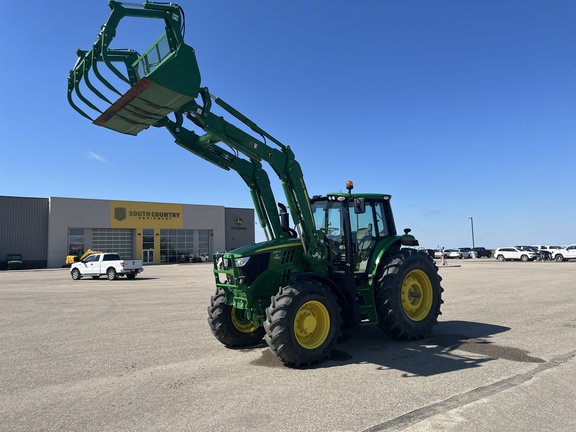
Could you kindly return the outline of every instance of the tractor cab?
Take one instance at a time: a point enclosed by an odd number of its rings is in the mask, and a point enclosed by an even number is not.
[[[353,185],[348,181],[349,193],[332,193],[325,196],[317,196],[312,199],[312,206],[316,228],[324,232],[325,236],[325,242],[329,251],[329,261],[331,262],[332,272],[344,272],[358,274],[366,274],[374,264],[373,256],[377,246],[383,239],[396,237],[396,230],[390,203],[391,195],[371,194],[351,194]]]

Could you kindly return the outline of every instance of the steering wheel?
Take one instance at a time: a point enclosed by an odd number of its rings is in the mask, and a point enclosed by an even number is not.
[[[325,227],[321,229],[324,231],[325,231],[327,236],[331,236],[335,237],[339,236],[340,228],[330,227]]]

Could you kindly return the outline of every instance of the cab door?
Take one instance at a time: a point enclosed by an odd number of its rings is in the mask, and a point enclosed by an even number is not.
[[[565,258],[575,259],[576,257],[576,245],[571,245],[566,248],[566,253]]]
[[[350,206],[349,211],[350,227],[352,242],[352,265],[355,272],[365,272],[369,265],[369,261],[371,257],[372,250],[376,242],[377,236],[372,203],[366,202],[363,212],[359,212],[355,206]]]
[[[365,273],[370,267],[373,257],[374,250],[379,240],[390,235],[395,235],[395,230],[388,202],[379,200],[365,200],[362,206],[350,205],[348,210],[349,215],[352,246],[352,262],[351,264],[355,272]]]
[[[83,267],[82,275],[100,275],[100,264],[99,260],[101,255],[90,255],[82,261]]]

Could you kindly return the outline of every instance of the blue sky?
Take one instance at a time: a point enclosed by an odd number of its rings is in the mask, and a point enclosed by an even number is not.
[[[291,146],[304,171],[310,195],[344,190],[346,180],[354,180],[357,192],[391,193],[397,228],[409,227],[424,247],[471,247],[471,223],[473,216],[476,246],[494,247],[517,244],[576,244],[576,201],[573,186],[576,175],[576,1],[570,0],[370,0],[346,1],[181,0],[186,16],[186,42],[195,48],[204,85],[278,139]],[[105,0],[47,2],[32,0],[16,13],[4,13],[1,18],[0,121],[0,194],[12,196],[88,198],[253,207],[247,188],[234,173],[223,171],[180,149],[164,129],[151,129],[131,138],[93,125],[70,108],[66,99],[66,78],[76,59],[76,49],[89,49],[110,12]],[[123,38],[136,44],[156,38],[140,24],[128,23]]]

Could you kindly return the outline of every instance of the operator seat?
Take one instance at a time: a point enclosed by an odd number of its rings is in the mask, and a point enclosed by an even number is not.
[[[368,224],[367,228],[362,228],[358,229],[356,233],[357,245],[357,251],[356,267],[358,271],[365,271],[368,261],[372,247],[374,244],[374,239],[372,236],[372,224]]]

